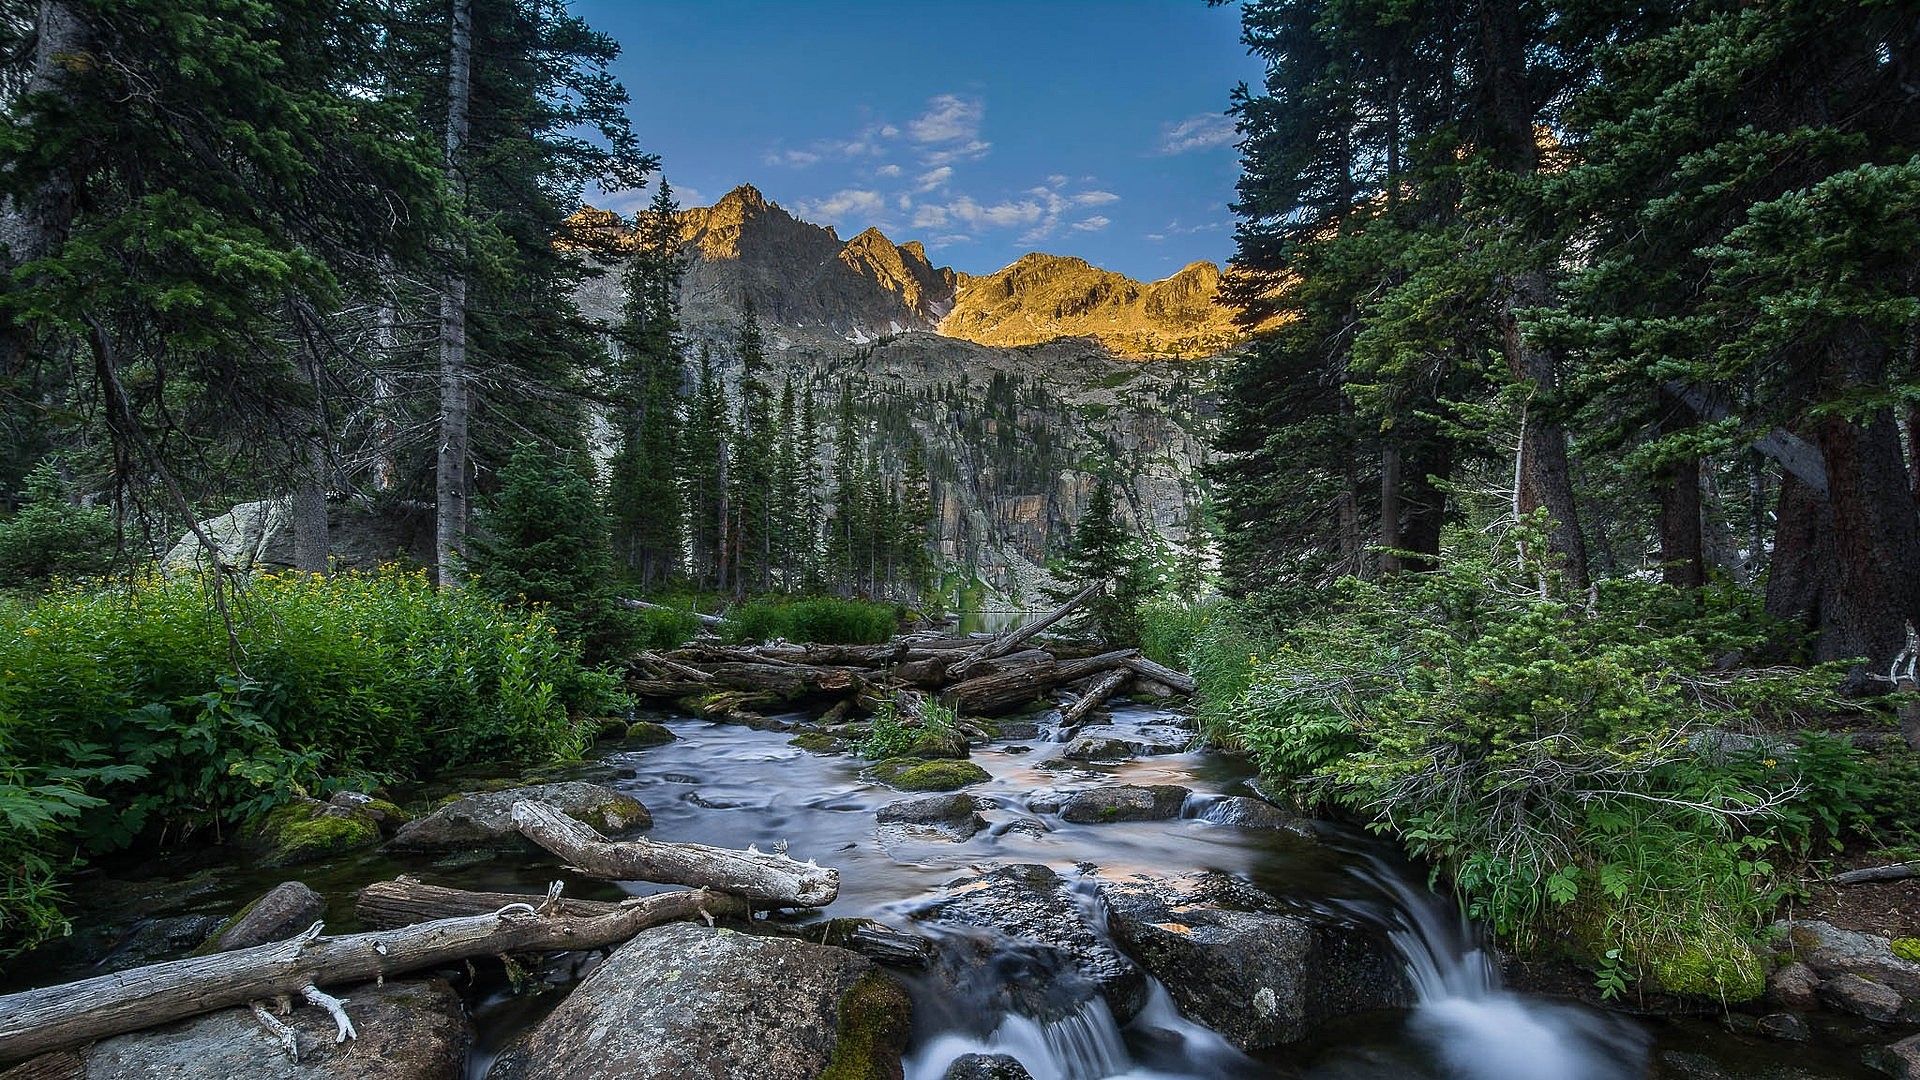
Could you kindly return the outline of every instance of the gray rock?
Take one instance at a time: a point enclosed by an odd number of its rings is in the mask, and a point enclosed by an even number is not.
[[[1214,1028],[1235,1045],[1249,1050],[1297,1042],[1332,1017],[1404,1005],[1411,999],[1400,962],[1388,943],[1356,924],[1256,908],[1277,906],[1259,890],[1222,874],[1204,873],[1178,879],[1139,879],[1102,885],[1099,892],[1108,905],[1108,927],[1123,949],[1165,985],[1183,1014]]]
[[[1001,1054],[992,1055],[971,1053],[955,1059],[944,1074],[943,1080],[1033,1080],[1030,1072],[1013,1056]]]
[[[328,500],[328,544],[334,566],[369,570],[400,560],[424,566],[433,562],[433,520],[431,507],[420,503],[356,498]],[[241,571],[291,569],[295,564],[291,503],[284,499],[237,504],[229,512],[201,523],[201,528],[213,542],[221,565]],[[169,572],[202,568],[209,562],[199,538],[189,531],[164,557],[162,567]]]
[[[251,1080],[460,1080],[472,1036],[459,996],[443,980],[364,985],[335,995],[344,998],[360,1038],[336,1045],[334,1021],[323,1010],[301,1003],[285,1019],[297,1036],[301,1060],[295,1064],[246,1008],[226,1009],[169,1025],[105,1039],[73,1053],[80,1070],[54,1074],[78,1080],[230,1080],[241,1077]]]
[[[1824,980],[1817,991],[1820,1001],[1832,1009],[1882,1023],[1893,1022],[1900,1018],[1905,1002],[1899,993],[1886,985],[1855,974],[1843,973]]]
[[[325,915],[326,900],[302,882],[290,881],[276,886],[256,900],[210,938],[200,949],[204,952],[224,952],[287,939],[307,930]]]
[[[1133,744],[1119,739],[1081,735],[1071,740],[1062,752],[1062,757],[1072,761],[1116,761],[1133,757],[1138,752]]]
[[[1193,732],[1177,726],[1166,724],[1136,725],[1103,725],[1082,727],[1077,734],[1076,743],[1083,739],[1117,744],[1126,748],[1127,752],[1121,756],[1174,754],[1183,752],[1191,746],[1195,737]]]
[[[1775,1004],[1797,1010],[1808,1010],[1818,1007],[1817,989],[1820,981],[1819,976],[1805,963],[1793,962],[1774,970],[1768,977],[1767,1000]]]
[[[1039,738],[1040,730],[1039,724],[1031,720],[1003,720],[998,722],[996,732],[998,739],[1016,741],[1033,740]]]
[[[1920,1034],[1892,1043],[1875,1055],[1873,1062],[1880,1070],[1889,1074],[1897,1080],[1920,1080]]]
[[[462,796],[401,828],[388,845],[394,850],[430,852],[479,849],[513,851],[539,849],[517,832],[510,815],[513,803],[524,800],[552,803],[569,816],[586,823],[602,833],[611,836],[652,826],[651,816],[639,801],[601,785],[576,781],[534,785]]]
[[[1096,992],[1104,995],[1114,1015],[1124,1023],[1139,1011],[1145,1001],[1145,980],[1138,966],[1107,943],[1089,926],[1066,882],[1043,864],[1014,864],[949,883],[946,895],[915,915],[916,919],[993,930],[1027,949],[1033,966],[1065,977],[1051,982],[1083,982],[1085,991],[1077,995],[1071,985],[1042,986],[1026,980],[1013,980],[1014,1005],[1023,1013],[1046,1020],[1056,1019]]]
[[[1058,812],[1064,821],[1081,824],[1135,821],[1164,820],[1179,817],[1190,790],[1177,785],[1155,785],[1149,786],[1119,785],[1080,792],[1067,799]]]
[[[1863,989],[1850,982],[1828,994],[1826,985],[1847,974],[1882,987],[1901,1001],[1891,1017],[1907,1023],[1920,1022],[1920,965],[1893,954],[1890,939],[1869,933],[1844,930],[1820,920],[1792,920],[1774,924],[1779,934],[1777,948],[1810,970],[1821,984],[1820,1000],[1831,1008],[1842,1008],[1834,1001],[1852,1001],[1860,1007],[1885,1012],[1885,993]],[[1770,993],[1778,993],[1777,976],[1769,982]],[[1787,997],[1775,997],[1783,1004],[1789,1004]],[[1845,1009],[1873,1019],[1868,1013]]]
[[[901,838],[928,837],[957,841],[964,841],[986,826],[986,821],[977,811],[978,804],[973,796],[962,793],[941,793],[891,803],[877,810],[876,817],[882,828],[882,843],[886,841],[891,833],[901,834]]]
[[[1241,796],[1226,796],[1207,805],[1198,815],[1199,819],[1213,824],[1243,828],[1286,832],[1312,840],[1317,835],[1307,820],[1298,815],[1290,813],[1262,800]]]
[[[813,1080],[835,1065],[835,1076],[862,1078],[898,1077],[912,1009],[904,992],[869,961],[847,950],[790,939],[761,937],[680,922],[647,931],[621,947],[577,986],[550,1016],[511,1042],[488,1074],[489,1080],[556,1080],[579,1077],[617,1077],[623,1080],[733,1080],[747,1074],[758,1080]]]

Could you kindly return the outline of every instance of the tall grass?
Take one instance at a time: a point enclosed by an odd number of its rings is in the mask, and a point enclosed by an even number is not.
[[[831,597],[814,597],[798,599],[765,598],[744,602],[726,613],[720,635],[733,643],[761,642],[779,638],[794,642],[833,644],[877,644],[894,636],[903,614],[896,605]]]

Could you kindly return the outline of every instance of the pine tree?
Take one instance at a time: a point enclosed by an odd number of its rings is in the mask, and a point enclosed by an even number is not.
[[[635,216],[635,251],[626,271],[623,319],[616,331],[615,406],[620,438],[611,463],[608,503],[614,529],[616,556],[623,570],[649,588],[678,572],[682,550],[684,509],[678,476],[680,463],[682,346],[679,337],[679,288],[684,272],[676,220],[677,206],[665,181],[660,183],[647,210]]]
[[[930,547],[930,531],[935,519],[934,498],[926,467],[924,452],[918,441],[909,444],[900,484],[900,503],[895,544],[903,580],[913,598],[923,598],[933,591],[936,566]]]
[[[735,593],[743,596],[750,588],[767,589],[771,580],[777,439],[771,391],[766,381],[766,362],[763,337],[750,299],[744,305],[736,328],[735,351],[741,365],[740,406],[736,430],[738,447],[731,457],[730,495],[733,523],[729,540]]]
[[[696,383],[681,444],[680,475],[689,528],[694,577],[719,589],[725,589],[724,566],[729,510],[727,500],[727,463],[730,435],[724,386],[713,362],[710,346],[701,344]]]
[[[1117,517],[1113,476],[1102,471],[1066,547],[1053,570],[1063,585],[1045,592],[1054,603],[1062,603],[1091,584],[1101,590],[1083,606],[1079,623],[1113,647],[1137,645],[1140,638],[1140,605],[1147,595],[1145,563],[1138,542]]]

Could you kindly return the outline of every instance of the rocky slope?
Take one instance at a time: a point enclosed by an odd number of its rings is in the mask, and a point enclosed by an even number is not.
[[[708,345],[731,379],[739,375],[731,341],[743,302],[750,301],[764,329],[776,383],[789,377],[830,409],[848,389],[882,463],[897,467],[916,442],[929,464],[939,516],[937,539],[943,563],[1004,599],[1030,603],[1081,511],[1099,469],[1111,466],[1125,479],[1121,508],[1137,532],[1177,545],[1205,495],[1198,477],[1214,408],[1209,359],[1145,361],[1128,357],[1215,353],[1231,341],[1224,319],[1209,312],[1220,275],[1210,264],[1197,264],[1160,283],[1146,286],[1071,258],[1033,255],[994,275],[974,279],[931,264],[919,243],[896,244],[874,229],[843,243],[833,229],[800,221],[750,187],[740,187],[710,207],[682,211],[680,233],[690,259],[680,298],[687,335]],[[619,312],[619,267],[585,285],[579,298],[587,315],[610,320]]]

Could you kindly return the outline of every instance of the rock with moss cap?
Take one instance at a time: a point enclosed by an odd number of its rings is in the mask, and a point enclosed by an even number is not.
[[[245,907],[213,933],[196,952],[201,954],[231,951],[290,938],[306,930],[325,915],[326,899],[300,881],[289,881],[275,887]]]
[[[844,949],[792,939],[756,936],[687,922],[648,930],[614,952],[542,1022],[510,1043],[489,1074],[490,1080],[544,1080],[588,1076],[620,1077],[624,1080],[731,1080],[749,1074],[757,1080],[875,1080],[901,1076],[901,1059],[909,1032],[911,1005],[903,990],[867,959]]]
[[[952,791],[990,779],[990,774],[972,762],[952,759],[926,760],[910,758],[890,758],[877,763],[870,771],[874,778],[901,791]]]
[[[265,867],[281,867],[310,862],[373,846],[382,839],[380,823],[370,812],[358,807],[336,805],[311,799],[300,799],[269,812],[254,820],[253,827],[243,845],[252,852],[258,865]]]
[[[639,721],[625,727],[625,739],[629,742],[642,747],[650,747],[662,745],[675,741],[678,737],[666,725],[649,721]]]
[[[651,815],[638,800],[600,784],[572,781],[517,787],[468,795],[453,800],[400,829],[388,846],[393,850],[428,852],[475,850],[532,851],[540,850],[520,835],[510,817],[513,804],[522,800],[552,803],[569,816],[585,823],[605,835],[613,836],[652,826]]]

